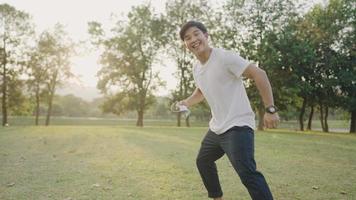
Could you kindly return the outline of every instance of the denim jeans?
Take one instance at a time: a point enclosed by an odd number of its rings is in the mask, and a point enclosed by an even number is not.
[[[208,197],[213,198],[222,197],[223,193],[221,189],[216,166],[215,161],[222,157],[225,153],[239,176],[241,181],[247,189],[250,195],[253,200],[271,200],[273,199],[272,195],[263,175],[256,170],[256,164],[254,158],[254,130],[247,126],[239,127],[235,126],[219,136],[210,130],[209,130],[203,140],[196,161],[198,169],[208,193]]]

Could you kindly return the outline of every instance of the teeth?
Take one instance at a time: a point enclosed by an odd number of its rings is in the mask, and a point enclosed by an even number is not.
[[[195,43],[197,44],[193,44],[192,47],[195,48],[199,46],[199,43]]]

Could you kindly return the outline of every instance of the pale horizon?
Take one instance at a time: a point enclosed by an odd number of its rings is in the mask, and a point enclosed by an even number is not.
[[[105,26],[110,26],[110,23],[113,23],[112,18],[115,17],[125,16],[131,9],[131,7],[145,3],[150,2],[156,12],[163,12],[166,0],[153,0],[149,1],[145,0],[132,0],[128,1],[116,0],[118,1],[110,0],[94,0],[88,1],[78,0],[74,1],[68,0],[55,1],[37,0],[26,1],[20,0],[6,0],[0,3],[6,3],[14,7],[18,10],[24,11],[30,15],[35,26],[36,33],[38,34],[44,30],[53,28],[56,23],[60,23],[64,25],[66,31],[71,39],[75,42],[83,41],[89,39],[88,28],[88,22],[92,21],[96,21],[103,24]],[[74,79],[69,82],[84,88],[96,88],[97,79],[96,75],[100,68],[98,61],[100,53],[92,50],[90,52],[83,49],[78,56],[74,56],[72,59],[72,72],[79,77],[80,82]],[[159,66],[160,74],[161,78],[167,83],[166,88],[162,88],[156,93],[159,95],[168,95],[170,90],[174,89],[177,82],[175,77],[171,74],[176,70],[174,65],[165,63],[168,61],[164,62],[166,66]]]
[[[89,39],[88,28],[88,22],[95,21],[102,23],[104,27],[110,27],[113,22],[112,17],[124,17],[130,11],[132,6],[150,2],[153,8],[157,13],[164,12],[166,0],[132,0],[128,1],[118,0],[93,0],[89,1],[77,0],[54,0],[50,1],[46,0],[31,0],[27,1],[21,0],[6,0],[0,3],[6,3],[16,8],[27,13],[32,17],[32,22],[35,23],[37,35],[44,30],[53,28],[56,23],[60,23],[64,25],[66,31],[70,37],[74,42],[84,41]],[[83,88],[94,88],[99,92],[96,88],[98,80],[95,74],[100,70],[99,59],[99,51],[93,51],[93,47],[89,47],[90,51],[84,49],[80,49],[80,55],[72,57],[72,72],[79,77],[79,81],[74,79],[69,82]],[[166,88],[160,88],[156,94],[162,96],[169,95],[171,90],[175,88],[177,84],[177,80],[173,74],[176,70],[176,66],[172,60],[165,59],[162,65],[156,65],[156,70],[160,70],[160,76],[166,83]],[[325,3],[325,0],[314,0],[305,3],[305,9],[316,3]],[[218,3],[218,0],[210,0],[214,3]]]

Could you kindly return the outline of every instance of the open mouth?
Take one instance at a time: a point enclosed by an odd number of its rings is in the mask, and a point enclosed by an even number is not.
[[[201,43],[199,42],[197,42],[191,45],[192,49],[197,50],[200,46]]]

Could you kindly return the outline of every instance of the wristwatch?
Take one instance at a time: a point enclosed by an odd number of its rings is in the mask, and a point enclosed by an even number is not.
[[[268,114],[273,114],[277,112],[278,110],[278,108],[276,106],[272,105],[270,106],[269,106],[265,108],[265,112],[270,113]]]

